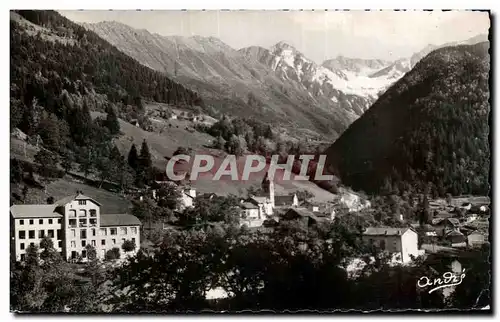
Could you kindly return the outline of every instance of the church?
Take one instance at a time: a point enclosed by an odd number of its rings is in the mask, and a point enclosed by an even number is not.
[[[276,195],[273,181],[269,179],[267,172],[261,184],[263,192],[258,196],[253,195],[244,201],[247,206],[244,210],[246,212],[250,212],[254,213],[259,216],[255,220],[264,220],[269,218],[273,216],[275,209],[279,208],[283,208],[298,207],[299,203],[297,195],[295,193],[286,195]],[[257,211],[252,208],[248,207],[248,204],[251,204],[257,207]]]

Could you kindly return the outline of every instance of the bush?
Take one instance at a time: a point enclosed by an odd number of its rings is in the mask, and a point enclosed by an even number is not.
[[[112,249],[107,251],[105,256],[106,260],[110,261],[111,260],[115,260],[120,258],[120,249],[116,247]]]
[[[136,246],[134,241],[130,240],[125,240],[125,241],[122,246],[122,248],[124,251],[125,252],[130,252],[135,250]]]

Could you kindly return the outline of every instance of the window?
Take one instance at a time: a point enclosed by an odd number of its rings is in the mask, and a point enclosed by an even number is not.
[[[39,224],[43,224],[43,219],[39,219]]]
[[[59,229],[57,231],[57,239],[62,239],[62,231],[63,230]]]
[[[34,224],[34,220],[29,220],[29,224],[32,225]]]
[[[91,245],[95,247],[96,246],[96,242],[97,241],[93,240],[91,241]]]
[[[79,217],[86,217],[86,210],[82,209],[80,210],[79,211]]]
[[[107,229],[105,228],[101,228],[100,231],[101,236],[107,236]]]
[[[96,236],[96,229],[92,229],[92,236]]]
[[[380,248],[383,250],[385,250],[386,246],[385,240],[381,240],[380,243]]]
[[[71,257],[72,259],[76,259],[78,255],[79,254],[75,251],[72,251],[71,253]]]
[[[20,257],[22,262],[23,261],[25,260],[25,254],[21,254]]]
[[[79,227],[87,227],[87,220],[88,219],[83,218],[79,219]]]
[[[35,247],[35,243],[33,242],[31,242],[30,245],[31,247]]]
[[[82,258],[86,258],[86,252],[87,254],[86,250],[82,250]]]
[[[125,241],[125,238],[122,238],[122,243],[126,242]]]
[[[24,231],[19,231],[19,235],[18,233],[19,239],[26,239],[26,232]]]
[[[62,220],[60,219],[58,219],[58,224],[61,224],[62,222]]]
[[[131,233],[133,234],[137,234],[137,227],[131,227]]]
[[[76,237],[76,230],[75,229],[71,229],[71,237]]]
[[[101,240],[101,245],[104,246],[106,245],[106,241],[104,240],[105,239]]]
[[[86,200],[79,200],[78,203],[80,205],[86,205]]]
[[[127,234],[127,227],[120,227],[120,234],[125,235]]]
[[[35,237],[35,230],[30,230],[29,232],[29,236],[28,234],[29,239],[34,239]]]
[[[86,239],[87,237],[86,231],[85,229],[81,229],[80,232],[80,238],[82,239]]]
[[[135,238],[133,238],[131,239],[134,244],[135,244]]]
[[[69,211],[69,217],[71,218],[75,218],[76,216],[76,210],[73,209]]]
[[[24,225],[24,220],[19,220],[19,224],[22,225]]]
[[[38,236],[39,234],[38,238],[44,238],[45,236],[45,231],[43,230],[39,230],[39,232]]]
[[[116,242],[116,239],[112,239],[112,242],[115,246]]]
[[[86,245],[86,240],[82,240],[81,243],[82,247],[85,247]]]
[[[61,248],[62,248],[62,241],[58,241],[58,247]]]
[[[76,219],[69,219],[69,226],[72,227],[76,227],[77,223],[76,224]]]
[[[53,220],[51,219],[48,220],[49,224],[53,224]]]
[[[117,228],[110,228],[110,235],[117,235]]]
[[[25,244],[24,243],[20,243],[20,249],[23,250],[25,249]]]
[[[48,230],[48,237],[50,238],[54,238],[54,230]]]
[[[90,219],[89,222],[90,222],[90,226],[94,226],[93,227],[97,226],[97,219]]]
[[[90,212],[90,217],[96,217],[96,210],[95,209],[91,209]]]
[[[76,246],[76,242],[75,241],[71,241],[71,247],[75,248]]]

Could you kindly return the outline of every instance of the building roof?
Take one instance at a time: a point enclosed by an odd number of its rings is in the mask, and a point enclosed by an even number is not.
[[[258,204],[262,204],[268,202],[269,199],[266,197],[253,196],[249,198],[250,203],[252,201],[253,201]]]
[[[316,215],[311,211],[306,208],[300,207],[296,208],[291,208],[286,212],[288,213],[293,212],[303,217],[309,217],[316,218]]]
[[[240,207],[244,209],[260,209],[257,206],[249,202],[244,202],[240,204]]]
[[[38,205],[15,205],[11,206],[10,211],[13,218],[59,218],[63,216],[58,213],[54,212],[56,207],[56,204],[46,205]]]
[[[400,236],[404,234],[407,230],[412,229],[407,227],[403,228],[382,227],[368,227],[363,234],[363,235],[376,236]]]
[[[281,206],[292,205],[294,200],[294,194],[290,195],[285,195],[275,196],[275,205],[277,206]]]
[[[101,206],[101,204],[92,198],[91,198],[80,193],[75,194],[77,195],[73,195],[65,197],[55,202],[55,204],[59,206],[63,206],[70,202],[74,201],[75,200],[90,200],[96,204],[100,206]]]
[[[462,237],[464,236],[463,233],[462,233],[458,231],[451,231],[447,233],[446,236],[462,236]]]
[[[132,215],[128,214],[101,214],[100,221],[100,226],[102,227],[115,226],[137,226],[141,225],[141,224],[140,220],[136,217]]]

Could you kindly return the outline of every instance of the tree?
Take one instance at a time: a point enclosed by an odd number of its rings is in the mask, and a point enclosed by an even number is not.
[[[47,204],[54,204],[55,200],[53,196],[49,196],[46,201],[47,201]]]
[[[108,105],[107,110],[107,114],[106,119],[104,123],[107,128],[108,128],[111,135],[116,135],[120,133],[120,126],[118,118],[115,109],[110,105]]]
[[[169,184],[162,184],[157,191],[157,198],[158,206],[163,207],[174,210],[180,206],[181,192],[175,185]]]
[[[23,180],[24,176],[24,171],[22,165],[20,161],[16,159],[11,159],[10,162],[10,176],[11,182],[15,183],[19,183]]]
[[[106,252],[105,259],[109,261],[119,259],[120,257],[120,249],[116,247],[114,247]]]
[[[61,165],[66,172],[67,173],[71,171],[73,167],[73,163],[75,162],[75,157],[73,152],[68,149],[64,149],[62,153],[61,154],[62,160]]]
[[[139,157],[138,164],[138,169],[137,173],[136,182],[139,186],[149,183],[152,178],[152,161],[151,156],[147,142],[143,140]]]
[[[136,246],[134,241],[130,240],[125,240],[125,241],[122,246],[122,248],[124,251],[125,252],[130,252],[135,250]]]
[[[226,142],[226,148],[227,152],[234,155],[239,156],[243,154],[243,150],[239,137],[233,134],[230,139],[230,140]]]
[[[213,145],[215,149],[223,149],[226,143],[226,141],[222,138],[223,137],[219,135],[215,141],[214,140],[214,145]]]
[[[57,165],[58,159],[57,155],[47,150],[42,148],[37,153],[34,157],[35,161],[39,164],[40,168],[40,174],[45,177],[49,177],[51,174],[50,170],[56,167]]]
[[[137,151],[135,144],[132,144],[128,156],[128,165],[135,171],[138,169],[139,161],[138,162],[139,159]]]
[[[49,114],[45,113],[45,115],[41,121],[38,127],[38,132],[46,148],[52,151],[57,151],[61,148],[60,141],[59,125],[59,121],[55,115],[51,113]]]

